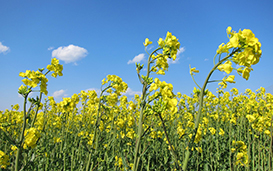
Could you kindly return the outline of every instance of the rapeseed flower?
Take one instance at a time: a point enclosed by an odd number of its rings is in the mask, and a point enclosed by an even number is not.
[[[150,44],[152,44],[152,40],[151,42],[148,38],[146,38],[144,43],[143,44],[145,47],[149,45]]]
[[[224,71],[228,74],[230,74],[231,73],[233,68],[232,67],[232,62],[230,61],[226,61],[225,63],[218,66],[218,68],[220,71]]]
[[[39,133],[38,129],[34,128],[30,128],[26,130],[24,134],[25,135],[24,148],[26,148],[26,146],[29,147],[33,148],[36,147],[37,143],[36,145],[37,140],[41,137],[40,131]]]
[[[192,68],[190,68],[190,74],[192,75],[196,75],[193,73],[199,73],[199,70],[196,70],[196,67]]]
[[[10,165],[9,160],[9,156],[4,153],[4,152],[0,150],[0,164],[1,168],[6,169],[7,166]]]

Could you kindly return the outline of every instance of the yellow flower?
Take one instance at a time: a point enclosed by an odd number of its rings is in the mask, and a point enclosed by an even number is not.
[[[159,38],[158,43],[159,46],[162,47],[164,46],[164,42],[162,38]]]
[[[250,74],[249,74],[252,69],[252,68],[245,67],[243,71],[242,72],[243,79],[244,77],[247,81],[249,78]]]
[[[226,31],[228,35],[232,34],[231,29],[232,31],[232,27],[228,26],[228,29],[227,27]]]
[[[150,42],[148,38],[146,38],[144,43],[143,43],[145,47],[149,45],[150,44],[152,44],[151,40]]]
[[[270,136],[270,134],[271,134],[269,130],[265,130],[264,132],[265,134]]]
[[[196,148],[198,147],[194,148],[200,153],[202,153],[202,148],[200,147]]]
[[[155,74],[164,75],[165,75],[165,71],[161,70],[157,70],[159,71]]]
[[[190,74],[192,75],[196,75],[193,73],[199,73],[199,70],[196,70],[196,67],[192,68],[190,68]]]
[[[224,71],[228,74],[230,74],[231,73],[233,68],[232,68],[231,64],[232,66],[232,62],[230,61],[226,61],[225,63],[218,66],[218,68],[220,71]]]
[[[62,72],[63,68],[63,65],[59,64],[59,60],[55,58],[52,58],[51,63],[51,64],[47,66],[47,68],[49,71],[53,71],[53,73],[51,75],[56,78],[58,76],[56,75],[63,76]]]
[[[10,165],[9,161],[8,163],[9,159],[9,156],[4,153],[4,152],[0,150],[0,162],[1,168],[2,168],[6,169],[7,165]]]
[[[11,145],[11,150],[14,151],[18,149],[17,146],[13,145]]]
[[[19,110],[19,105],[17,104],[12,107],[14,110]]]
[[[223,80],[223,81],[231,83],[235,83],[234,78],[236,77],[233,75],[228,76],[226,79]]]
[[[58,138],[54,137],[54,143],[57,143],[62,142],[61,138]]]
[[[211,127],[210,126],[209,131],[210,131],[213,136],[216,132],[215,128]]]
[[[24,136],[25,134],[25,145],[29,147],[34,148],[36,145],[37,140],[41,137],[41,135],[37,129],[35,128],[28,128],[30,129],[26,130]]]
[[[225,133],[223,130],[223,129],[220,128],[220,130],[219,135],[223,136]]]
[[[238,95],[238,89],[237,88],[233,88],[230,90],[234,95]]]
[[[241,160],[244,156],[244,153],[241,152],[237,154],[236,158],[237,160]]]
[[[217,84],[221,87],[219,88],[225,89],[227,87],[227,83],[223,81]]]
[[[239,41],[238,34],[234,34],[230,39],[230,45],[235,48],[239,46]]]
[[[220,44],[217,50],[217,54],[225,53],[229,53],[229,48],[227,46],[227,44],[226,46],[223,42],[221,45]]]

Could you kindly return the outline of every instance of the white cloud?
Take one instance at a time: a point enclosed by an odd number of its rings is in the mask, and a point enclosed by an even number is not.
[[[142,53],[138,55],[133,58],[133,60],[130,60],[126,63],[129,64],[142,61],[145,57],[145,55],[146,54]]]
[[[129,86],[128,88],[124,95],[125,95],[129,96],[127,95],[132,96],[136,94],[141,95],[141,91],[133,91]]]
[[[9,51],[11,49],[9,47],[5,46],[0,42],[0,53],[5,53]]]
[[[185,51],[185,47],[182,47],[178,50],[177,55],[178,56]]]
[[[151,50],[154,46],[148,46],[147,49],[147,51]]]
[[[205,59],[204,60],[204,61],[208,61],[210,59],[207,58]]]
[[[69,63],[74,62],[74,63],[79,60],[85,57],[87,54],[88,53],[87,50],[81,47],[77,46],[70,44],[72,45],[66,46],[62,46],[57,49],[52,51],[52,57],[56,57],[61,60],[65,62],[65,63]]]
[[[55,91],[52,96],[55,98],[58,98],[63,97],[68,95],[66,93],[65,95],[65,90],[61,89],[62,90]]]
[[[173,59],[167,58],[168,65],[169,64],[174,64],[178,63],[178,62],[180,58],[178,56],[173,62]]]
[[[49,51],[55,48],[51,46],[51,47],[48,48]]]

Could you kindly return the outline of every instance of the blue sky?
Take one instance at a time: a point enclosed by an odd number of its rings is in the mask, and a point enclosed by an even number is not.
[[[236,86],[242,93],[247,87],[254,91],[261,87],[265,87],[267,92],[273,93],[273,42],[272,1],[267,0],[261,1],[239,1],[235,0],[225,1],[214,0],[208,1],[196,1],[176,0],[168,1],[158,0],[154,1],[140,0],[136,1],[120,0],[110,1],[74,0],[34,1],[30,0],[20,1],[1,1],[0,10],[0,58],[1,62],[0,73],[1,80],[0,103],[0,110],[10,109],[11,104],[23,104],[23,98],[16,93],[22,83],[18,73],[28,70],[36,70],[47,66],[54,55],[60,59],[60,63],[64,65],[63,77],[56,78],[49,78],[48,86],[49,96],[54,95],[57,102],[64,97],[68,97],[83,90],[94,89],[100,89],[101,80],[109,74],[119,75],[128,85],[130,89],[127,95],[141,92],[141,87],[135,69],[134,59],[142,59],[141,63],[146,64],[148,56],[145,52],[143,44],[145,38],[149,38],[153,43],[150,47],[157,48],[157,39],[165,37],[168,30],[180,40],[182,50],[176,62],[170,65],[169,70],[166,75],[159,78],[173,84],[175,92],[190,95],[195,85],[189,73],[189,64],[200,71],[195,77],[197,82],[202,85],[208,73],[213,66],[212,60],[219,45],[228,41],[226,34],[226,27],[231,26],[236,32],[240,29],[251,29],[261,43],[263,53],[259,63],[253,66],[254,70],[247,81],[234,72],[236,84],[228,84],[227,90]],[[221,72],[216,72],[211,79],[221,79],[226,75]],[[216,92],[217,83],[208,84],[209,91]]]

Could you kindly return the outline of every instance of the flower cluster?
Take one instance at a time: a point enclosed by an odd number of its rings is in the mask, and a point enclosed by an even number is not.
[[[169,66],[168,63],[168,59],[176,60],[176,55],[180,47],[180,43],[179,43],[177,38],[169,32],[168,31],[166,37],[164,40],[161,38],[159,38],[158,43],[158,44],[160,48],[158,49],[163,49],[163,52],[161,53],[156,52],[156,55],[152,54],[151,53],[152,61],[156,61],[155,65],[150,69],[152,70],[150,71],[155,72],[160,75],[165,75],[165,71],[167,71]],[[147,37],[145,40],[145,43],[143,43],[145,47],[152,43]]]
[[[233,75],[229,75],[228,77],[226,76],[222,79],[222,83],[221,81],[218,85],[220,85],[220,88],[226,88],[227,86],[227,82],[231,83],[235,83],[234,78],[236,77]]]
[[[233,147],[235,147],[230,150],[234,153],[235,152],[237,152],[236,159],[236,163],[237,165],[240,164],[243,166],[246,165],[247,167],[249,160],[248,162],[247,147],[243,141],[234,141],[233,139],[232,144]]]
[[[108,91],[110,94],[115,88],[115,92],[119,97],[123,91],[124,94],[127,91],[128,85],[119,77],[115,75],[107,75],[107,79],[104,78],[102,81],[102,85],[106,85],[105,84],[110,82],[110,87]]]
[[[40,70],[36,71],[25,70],[27,71],[25,72],[20,72],[19,76],[23,77],[25,78],[21,81],[27,86],[31,86],[29,87],[33,88],[37,87],[38,84],[40,84],[40,91],[44,93],[46,96],[48,93],[47,88],[47,84],[48,80],[45,75]],[[19,91],[25,87],[23,86],[22,85],[19,89]]]
[[[251,67],[251,65],[254,65],[258,63],[262,53],[261,46],[261,44],[250,29],[244,29],[242,32],[240,29],[238,33],[230,30],[233,28],[229,27],[227,29],[227,33],[230,40],[227,46],[235,48],[242,48],[242,51],[240,52],[236,52],[236,53],[233,58],[233,61],[237,64],[241,65],[242,66]]]
[[[25,150],[28,146],[29,147],[33,148],[36,147],[37,143],[36,145],[37,140],[41,137],[40,131],[39,133],[38,129],[34,128],[30,128],[26,130],[24,134],[25,138],[24,145]]]
[[[251,66],[256,64],[259,62],[262,52],[261,48],[261,44],[258,39],[259,38],[256,38],[252,31],[248,29],[244,29],[243,31],[239,30],[238,34],[234,31],[230,31],[233,29],[230,27],[227,28],[227,35],[230,41],[226,44],[222,43],[217,50],[217,54],[228,53],[230,49],[233,49],[232,53],[234,53],[232,57],[231,61],[227,61],[223,64],[219,65],[218,68],[221,71],[225,71],[229,75],[234,68],[232,68],[232,61],[236,64],[240,66],[242,66],[235,70],[237,70],[238,74],[240,75],[247,80],[248,80],[250,75],[249,73],[253,70]]]
[[[61,112],[65,113],[66,112],[68,113],[73,111],[78,103],[79,102],[79,98],[77,94],[73,94],[71,98],[69,97],[63,98],[63,101],[59,102],[57,105],[60,110],[61,108]]]
[[[162,82],[157,78],[155,78],[153,83],[151,85],[149,89],[150,92],[159,89],[159,94],[157,93],[154,94],[156,95],[152,95],[156,97],[158,94],[162,99],[164,103],[165,101],[166,109],[167,109],[174,113],[177,112],[177,108],[176,106],[178,102],[176,98],[175,97],[174,93],[172,92],[173,90],[173,85],[169,83],[169,84],[164,81]]]
[[[63,65],[59,64],[59,60],[55,58],[52,58],[51,63],[51,64],[47,66],[47,68],[49,71],[53,71],[53,73],[51,75],[56,78],[58,76],[56,75],[63,76],[62,72],[63,68]]]
[[[176,59],[176,55],[180,47],[180,43],[179,43],[177,38],[169,32],[168,31],[165,39],[164,42],[162,38],[161,37],[158,41],[158,45],[163,48],[163,55],[167,55],[174,60]]]
[[[10,165],[9,160],[9,156],[4,153],[4,152],[0,150],[0,165],[2,169],[6,169],[7,166]]]

